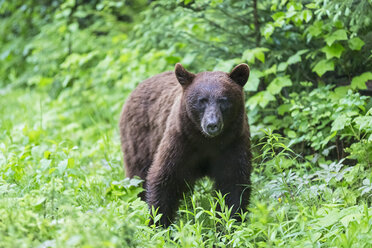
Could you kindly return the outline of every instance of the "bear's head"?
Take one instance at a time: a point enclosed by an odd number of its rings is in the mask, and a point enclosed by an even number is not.
[[[175,67],[175,74],[183,89],[183,100],[185,104],[187,115],[202,133],[207,137],[212,138],[217,136],[230,126],[235,121],[242,121],[244,113],[244,98],[243,87],[246,83],[248,79],[250,70],[247,64],[241,64],[237,66],[229,73],[225,73],[220,71],[208,72],[203,72],[196,74],[188,72],[181,64],[177,63]]]

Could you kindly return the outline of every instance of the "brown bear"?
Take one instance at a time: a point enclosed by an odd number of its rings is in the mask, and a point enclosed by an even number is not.
[[[175,71],[165,72],[150,78],[139,84],[126,101],[121,114],[120,125],[121,144],[124,157],[126,176],[130,177],[137,176],[144,180],[145,199],[150,208],[154,207],[161,214],[160,225],[169,226],[184,192],[190,188],[198,178],[208,176],[215,181],[215,188],[223,194],[227,194],[225,200],[227,205],[232,208],[234,212],[248,205],[250,194],[251,155],[250,146],[250,133],[247,116],[245,111],[243,87],[248,79],[250,71],[246,64],[241,64],[237,66],[229,73],[218,71],[194,74],[187,71],[178,63],[175,67]]]

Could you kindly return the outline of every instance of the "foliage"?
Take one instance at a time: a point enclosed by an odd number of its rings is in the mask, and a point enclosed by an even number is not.
[[[370,247],[372,238],[372,99],[365,94],[370,94],[372,59],[372,3],[368,1],[327,1],[323,0],[305,1],[182,0],[132,1],[101,0],[5,1],[0,1],[0,247],[298,247]],[[235,64],[246,62],[252,67],[249,82],[245,87],[247,112],[250,120],[254,155],[253,192],[249,210],[241,213],[243,222],[231,218],[231,210],[224,205],[224,196],[213,190],[213,182],[206,178],[200,180],[191,194],[185,195],[175,223],[168,229],[148,225],[150,218],[147,205],[136,197],[141,190],[141,180],[124,178],[117,124],[123,101],[139,82],[148,77],[172,68],[177,61],[192,71],[213,70],[229,71]],[[218,211],[217,202],[222,206]]]

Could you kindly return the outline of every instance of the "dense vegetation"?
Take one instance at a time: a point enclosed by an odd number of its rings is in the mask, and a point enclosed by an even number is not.
[[[372,4],[371,0],[315,1],[257,0],[159,0],[153,1],[131,0],[52,0],[48,1],[16,0],[0,2],[0,247],[283,247],[372,247],[372,102],[371,97],[372,69]],[[123,170],[117,123],[122,104],[134,87],[145,78],[173,68],[176,62],[181,62],[189,71],[218,70],[229,71],[236,64],[243,62],[250,64],[252,74],[246,86],[246,106],[251,125],[254,157],[253,192],[249,211],[243,214],[243,223],[230,218],[229,208],[216,211],[217,202],[223,205],[223,195],[213,192],[211,180],[201,179],[192,195],[186,195],[176,222],[168,229],[148,225],[150,218],[146,204],[138,199],[141,181],[137,179],[126,179]]]

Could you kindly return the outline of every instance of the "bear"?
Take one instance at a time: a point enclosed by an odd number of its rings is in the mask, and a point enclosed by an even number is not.
[[[190,189],[197,179],[207,176],[214,181],[214,188],[226,196],[225,201],[234,213],[248,206],[251,190],[251,183],[250,176],[252,168],[251,162],[252,158],[250,146],[250,130],[246,113],[243,87],[247,82],[250,72],[248,65],[244,64],[237,65],[230,73],[219,71],[208,71],[195,74],[187,71],[181,64],[177,63],[174,71],[163,72],[140,83],[130,95],[123,106],[119,124],[121,145],[124,158],[126,176],[130,178],[137,176],[143,180],[144,193],[140,197],[146,201],[151,211],[152,207],[162,214],[158,224],[168,227],[172,222],[180,200],[185,192]]]

